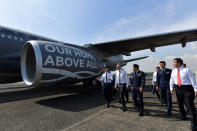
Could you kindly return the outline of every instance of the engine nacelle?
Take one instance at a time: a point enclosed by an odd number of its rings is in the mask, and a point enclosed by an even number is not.
[[[103,71],[104,66],[105,66],[104,62],[103,62],[97,58],[95,56],[84,49],[80,47],[58,43],[49,42],[43,41],[30,41],[25,44],[25,45],[22,52],[21,59],[21,69],[22,77],[25,83],[30,86],[36,86],[48,84],[61,84],[72,83],[82,81],[85,79],[92,78],[100,75]]]

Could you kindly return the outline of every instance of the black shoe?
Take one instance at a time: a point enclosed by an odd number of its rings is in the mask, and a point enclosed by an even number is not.
[[[172,115],[171,111],[170,113],[169,111],[167,114],[168,117]]]
[[[181,120],[185,121],[186,120],[186,116],[181,115]]]
[[[121,107],[121,109],[124,113],[126,111],[126,107]]]
[[[144,113],[140,112],[142,113],[139,113],[139,116],[144,116]]]
[[[135,108],[138,108],[138,102],[135,102],[134,104]]]
[[[138,108],[138,104],[134,104],[135,108]]]
[[[191,130],[193,131],[197,131],[197,124],[192,122],[191,125]]]
[[[126,110],[126,108],[124,108],[123,111],[124,113]]]
[[[105,106],[108,108],[111,106],[109,105]]]

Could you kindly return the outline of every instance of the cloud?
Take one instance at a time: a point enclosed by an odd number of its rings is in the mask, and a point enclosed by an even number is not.
[[[36,0],[32,1],[22,0],[17,1],[7,0],[0,0],[0,15],[2,19],[1,20],[0,24],[6,26],[13,28],[15,28],[26,31],[46,36],[53,38],[49,32],[50,32],[48,27],[50,26],[52,27],[59,22],[55,15],[52,13],[54,12],[50,12],[47,6],[49,2],[45,0]]]
[[[197,50],[197,46],[196,42],[192,42],[190,45],[190,48],[193,50]]]
[[[196,72],[197,70],[196,66],[197,64],[197,54],[193,55],[189,54],[184,54],[181,56],[168,56],[163,59],[162,60],[164,60],[166,62],[167,68],[174,69],[173,64],[173,59],[178,57],[183,59],[184,63],[186,63],[188,68],[192,70],[194,72]],[[156,66],[159,66],[159,62],[162,61],[159,59],[151,56],[151,57],[148,58],[140,61],[138,61],[134,62],[140,65],[140,69],[146,72],[153,72]],[[132,72],[132,64],[134,63],[130,63],[125,67],[124,67],[129,73]]]
[[[137,15],[137,16],[121,18],[112,24],[105,27],[103,32],[101,32],[95,37],[94,41],[99,42],[115,40],[129,38],[142,36],[170,32],[197,28],[197,18],[196,9],[192,8],[188,11],[184,10],[180,10],[184,7],[186,1],[180,1],[170,0],[164,4],[158,3],[157,1],[153,1],[156,6],[157,7],[150,10],[152,11],[147,11],[146,13],[142,12],[142,13]],[[197,51],[197,43],[192,41],[191,45],[183,49],[179,47],[177,50],[173,50],[179,46],[164,47],[157,49],[157,53],[152,53],[148,50],[144,51],[138,51],[132,53],[134,57],[149,55],[152,57],[139,61],[135,61],[140,65],[143,70],[147,72],[154,71],[154,69],[158,64],[160,60],[166,60],[168,68],[173,68],[172,61],[175,57],[179,57],[183,58],[188,67],[195,71],[197,70],[196,66],[197,64],[197,54],[195,54],[194,50]],[[130,73],[132,69],[132,63],[130,63],[124,68]],[[169,52],[174,55],[168,57]]]
[[[97,34],[93,40],[93,41],[97,42],[101,42],[115,40],[129,38],[155,34],[177,31],[190,29],[197,28],[197,14],[195,13],[197,10],[195,9],[190,8],[190,10],[186,11],[184,10],[185,3],[186,2],[181,0],[177,2],[176,0],[168,0],[167,2],[162,4],[162,2],[152,1],[156,6],[150,10],[146,11],[145,9],[146,12],[142,12],[134,16],[123,17],[114,22],[109,25],[105,26],[103,31]],[[183,10],[178,9],[180,8],[184,8]],[[188,15],[183,15],[186,14]]]

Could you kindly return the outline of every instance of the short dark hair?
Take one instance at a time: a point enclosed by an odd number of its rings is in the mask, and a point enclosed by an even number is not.
[[[179,64],[183,65],[183,60],[180,58],[175,58],[174,60],[178,63],[181,63]]]
[[[103,67],[106,69],[107,67],[109,70],[109,67],[107,66]]]
[[[166,64],[166,62],[164,61],[160,61],[160,63]]]
[[[159,69],[161,68],[157,66],[156,68],[160,68]]]
[[[187,66],[184,62],[183,65],[185,68]]]
[[[139,69],[139,65],[137,64],[133,64],[133,67]]]

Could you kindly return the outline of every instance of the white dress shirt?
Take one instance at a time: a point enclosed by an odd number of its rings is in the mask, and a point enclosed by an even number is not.
[[[108,72],[105,72],[102,76],[100,80],[98,81],[105,83],[111,83],[113,81],[113,77],[112,73]],[[106,75],[107,75],[107,76],[106,77]]]
[[[115,84],[116,88],[118,85],[119,84],[125,84],[126,82],[126,86],[128,89],[129,83],[129,78],[125,70],[121,69],[122,70],[118,70],[116,71]]]
[[[197,92],[197,85],[194,75],[193,76],[192,71],[187,68],[181,67],[179,69],[180,73],[181,83],[181,85],[192,85],[194,89],[195,92]],[[170,82],[170,90],[173,90],[173,87],[175,83],[177,86],[177,73],[178,69],[174,69],[172,72]]]
[[[153,73],[152,82],[153,86],[155,81],[156,83],[157,78],[157,72],[155,72]]]

